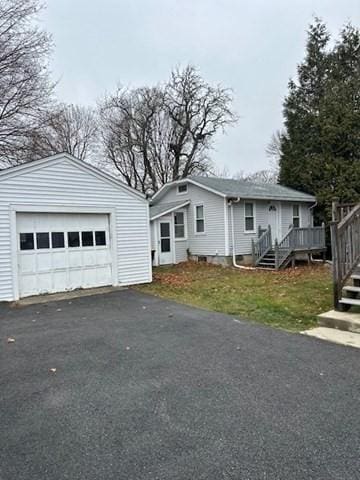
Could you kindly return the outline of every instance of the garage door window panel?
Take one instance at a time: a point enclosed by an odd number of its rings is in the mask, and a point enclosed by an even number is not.
[[[96,231],[95,234],[95,240],[96,246],[105,246],[106,244],[106,232],[104,231]]]
[[[50,247],[50,240],[49,233],[47,232],[38,232],[40,233],[36,233],[36,239],[37,249],[49,249]]]
[[[52,232],[51,236],[52,242],[52,248],[63,248],[65,247],[65,243],[64,234],[63,232]]]
[[[80,247],[80,236],[79,232],[68,232],[68,246],[69,248],[73,248]]]
[[[94,239],[93,232],[91,231],[85,231],[81,233],[82,239],[82,246],[85,247],[89,247],[94,246]]]
[[[34,248],[34,234],[32,233],[20,233],[20,250],[33,250]]]

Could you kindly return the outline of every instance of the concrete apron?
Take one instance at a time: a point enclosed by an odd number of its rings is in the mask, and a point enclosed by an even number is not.
[[[347,331],[340,330],[335,328],[321,327],[317,327],[312,329],[301,332],[304,335],[311,336],[323,340],[351,347],[360,348],[360,334]]]
[[[127,287],[120,287],[109,286],[107,287],[103,287],[84,289],[80,289],[64,292],[52,294],[47,294],[28,297],[19,300],[11,303],[11,307],[20,307],[32,305],[37,304],[41,304],[55,301],[70,300],[75,298],[91,296],[104,294],[127,289]]]

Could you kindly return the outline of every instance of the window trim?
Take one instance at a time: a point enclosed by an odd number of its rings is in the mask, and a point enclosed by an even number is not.
[[[256,233],[256,202],[250,201],[244,201],[244,233],[247,234],[252,234]],[[253,218],[253,229],[251,230],[247,230],[246,227],[246,219],[249,218]],[[252,206],[252,213],[253,213],[252,217],[248,216],[246,216],[246,204],[251,204]]]
[[[297,203],[293,203],[295,204],[292,204],[292,226],[295,228],[301,228],[302,223],[301,214],[301,205]],[[299,222],[299,226],[298,227],[294,227],[294,218],[298,218]],[[297,206],[298,208],[298,216],[294,216],[294,207]]]
[[[194,205],[194,235],[200,236],[202,235],[206,235],[206,222],[205,207],[203,203],[199,203]],[[203,220],[204,224],[204,231],[202,232],[198,232],[197,229],[197,220]],[[197,207],[203,207],[203,218],[199,219],[197,217]]]
[[[174,212],[173,211],[173,216],[174,234],[174,240],[177,241],[184,241],[188,239],[187,222],[187,211],[182,209],[180,209]],[[175,234],[175,217],[176,213],[183,213],[184,217],[184,237],[179,237],[177,238]]]
[[[177,190],[176,188],[177,195],[184,195],[188,193],[188,184],[186,183],[182,183],[177,185]],[[186,190],[181,192],[179,190],[180,186],[181,188],[182,186],[186,187]]]

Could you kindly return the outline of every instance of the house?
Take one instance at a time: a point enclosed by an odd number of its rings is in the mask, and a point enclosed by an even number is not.
[[[0,172],[0,301],[10,301],[32,295],[108,285],[127,285],[152,281],[150,246],[149,206],[144,196],[111,176],[67,154],[59,154],[4,170]]]
[[[296,253],[323,250],[325,241],[323,227],[313,227],[313,210],[316,200],[314,196],[275,184],[259,184],[229,179],[196,176],[166,184],[153,196],[150,211],[153,265],[159,265],[177,263],[190,259],[201,260],[225,265],[240,262],[244,264],[252,263],[263,266],[278,267],[294,258],[294,249],[289,253],[289,248],[294,246]]]

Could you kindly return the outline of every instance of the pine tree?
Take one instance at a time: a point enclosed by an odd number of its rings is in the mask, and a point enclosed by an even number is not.
[[[317,20],[309,29],[305,60],[298,66],[298,82],[289,82],[289,92],[284,103],[285,132],[281,137],[279,183],[317,195],[319,206],[317,211],[319,220],[329,220],[331,200],[335,195],[343,201],[357,201],[360,197],[360,111],[359,107],[360,85],[360,52],[359,31],[348,24],[342,31],[339,39],[333,48],[329,49],[330,36],[324,24]]]

